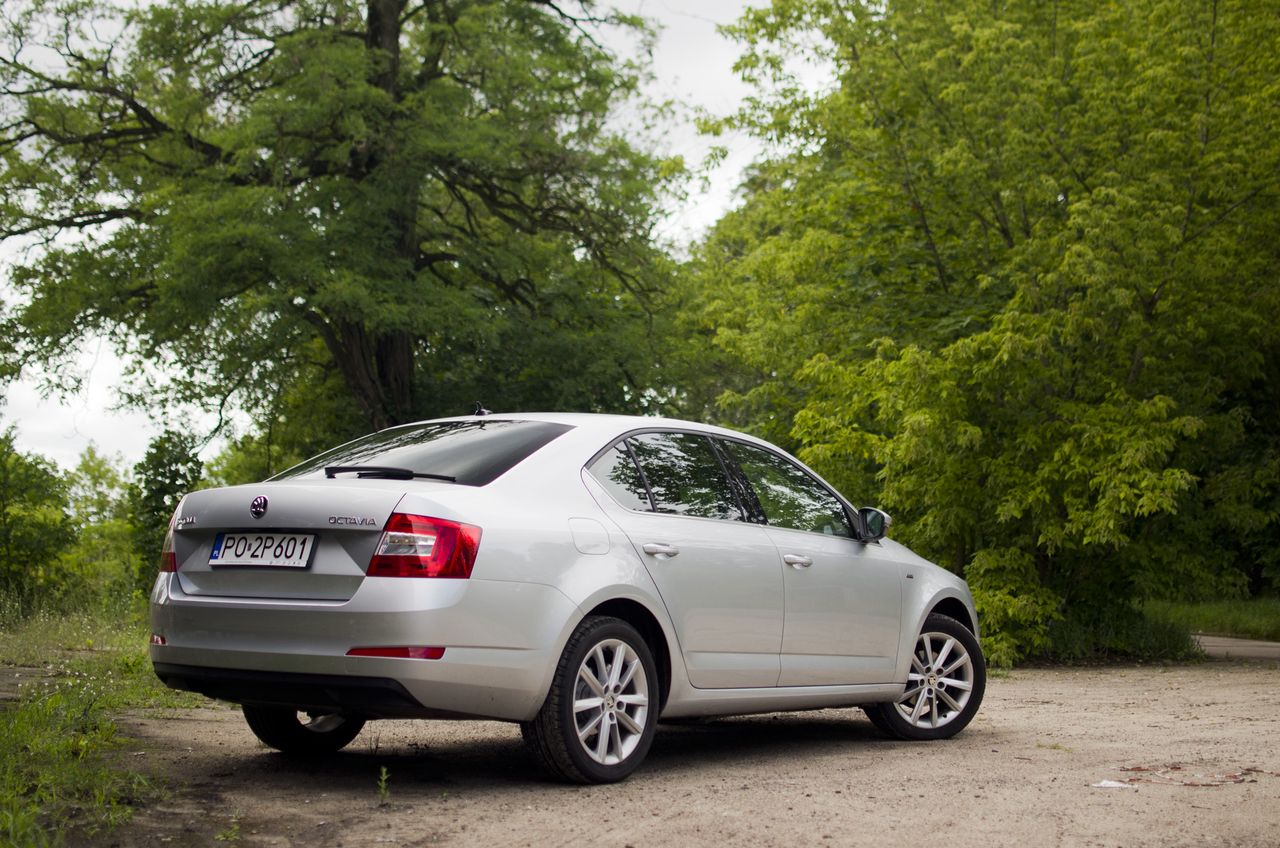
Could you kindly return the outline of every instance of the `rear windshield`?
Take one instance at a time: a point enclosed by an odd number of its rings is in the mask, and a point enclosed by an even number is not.
[[[324,476],[324,467],[363,465],[401,468],[416,472],[454,477],[459,485],[484,486],[572,427],[562,424],[537,421],[482,420],[406,425],[373,433],[313,457],[270,479],[279,480]]]

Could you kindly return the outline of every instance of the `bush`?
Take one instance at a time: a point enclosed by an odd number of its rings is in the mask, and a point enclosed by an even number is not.
[[[34,608],[48,593],[61,594],[64,582],[61,578],[61,556],[74,543],[75,529],[70,516],[67,484],[51,462],[41,457],[29,455],[16,449],[14,429],[10,428],[0,436],[0,595],[26,609]]]
[[[1202,658],[1203,654],[1192,638],[1188,629],[1178,623],[1145,614],[1142,610],[1129,606],[1107,608],[1100,613],[1094,606],[1070,610],[1049,625],[1047,647],[1036,655],[1036,659],[1067,663],[1101,660],[1189,660]]]

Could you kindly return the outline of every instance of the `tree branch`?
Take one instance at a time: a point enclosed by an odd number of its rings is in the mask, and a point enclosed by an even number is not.
[[[0,240],[50,229],[82,229],[116,220],[127,219],[137,221],[143,220],[142,212],[134,208],[118,208],[87,211],[58,218],[42,218],[28,215],[27,220],[33,222],[24,226],[8,227],[0,230]]]

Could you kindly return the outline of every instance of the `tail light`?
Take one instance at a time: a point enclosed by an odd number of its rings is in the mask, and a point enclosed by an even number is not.
[[[434,577],[467,579],[470,575],[476,558],[482,528],[436,518],[393,512],[387,523],[367,572],[367,576],[392,577]]]
[[[179,509],[175,509],[168,526],[161,549],[159,567],[160,573],[171,573],[176,572],[177,568],[176,554],[174,548],[174,536],[173,532]]]

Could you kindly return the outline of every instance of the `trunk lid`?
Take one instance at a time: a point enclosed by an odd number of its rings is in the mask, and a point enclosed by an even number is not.
[[[183,593],[192,596],[346,601],[360,585],[388,519],[405,493],[405,481],[333,479],[262,483],[193,492],[184,499],[173,530],[178,579]],[[311,538],[310,556],[305,566],[233,565],[211,563],[210,558],[221,533],[291,535]]]

